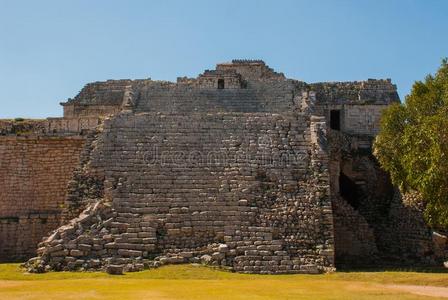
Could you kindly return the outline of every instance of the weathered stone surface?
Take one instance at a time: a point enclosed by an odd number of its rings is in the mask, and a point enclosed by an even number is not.
[[[26,176],[26,184],[15,185],[23,173],[14,174],[5,189],[0,189],[0,197],[13,201],[3,190],[30,200],[33,193],[21,194],[26,187],[37,185],[32,190],[38,197],[37,203],[48,201],[55,209],[51,225],[37,230],[39,238],[63,223],[38,246],[39,264],[28,263],[31,270],[86,270],[118,265],[129,271],[172,263],[200,262],[246,273],[312,273],[332,271],[338,261],[365,262],[367,257],[380,258],[390,254],[394,257],[416,257],[428,262],[433,259],[431,238],[418,210],[410,212],[400,197],[395,196],[388,177],[380,171],[371,156],[371,142],[378,129],[380,110],[398,99],[395,86],[388,80],[371,80],[359,82],[310,84],[286,78],[260,61],[235,60],[231,63],[220,64],[195,78],[179,78],[176,83],[148,80],[113,80],[88,84],[76,97],[64,103],[64,118],[20,126],[9,122],[0,123],[0,155],[3,149],[29,152],[57,148],[56,157],[45,156],[35,164],[46,170],[57,167],[55,188],[50,173],[42,182]],[[18,227],[42,220],[51,220],[51,215],[0,219],[0,237],[15,235]],[[22,164],[21,154],[10,155],[7,150],[4,157],[12,159],[12,167]],[[35,139],[18,136],[22,129],[38,135]],[[0,254],[17,251],[13,247],[0,245]],[[42,136],[56,143],[50,146],[41,144]],[[346,190],[346,184],[357,192],[352,198]],[[26,174],[34,170],[32,162],[29,168],[20,169]],[[46,194],[46,190],[57,192],[58,197]],[[7,169],[0,178],[9,178]],[[405,250],[400,250],[395,241],[399,241]],[[34,250],[37,242],[30,242]]]
[[[106,272],[111,275],[123,275],[124,270],[124,266],[122,265],[108,265],[106,268]]]
[[[202,255],[200,259],[202,263],[206,264],[210,264],[212,260],[212,256],[205,254],[207,255]]]
[[[79,162],[80,153],[84,144],[84,137],[76,137],[14,136],[8,135],[4,136],[0,136],[0,261],[7,261],[22,260],[36,255],[37,244],[41,241],[42,237],[58,227],[62,218],[62,208],[67,195],[67,184]],[[23,128],[20,130],[32,130]]]

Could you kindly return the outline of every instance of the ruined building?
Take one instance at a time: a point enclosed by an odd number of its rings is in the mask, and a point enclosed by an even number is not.
[[[400,100],[391,80],[370,80],[360,82],[308,83],[286,78],[258,60],[236,60],[218,65],[215,70],[207,70],[196,78],[178,78],[177,82],[146,80],[112,80],[87,84],[76,97],[63,103],[64,117],[32,121],[0,121],[0,261],[27,259],[39,255],[28,263],[34,271],[55,270],[98,269],[113,264],[125,265],[129,271],[169,263],[200,262],[250,273],[313,273],[331,271],[336,267],[379,264],[433,263],[436,257],[430,229],[424,223],[419,208],[408,204],[395,189],[372,155],[372,141],[378,131],[380,112],[389,104]]]

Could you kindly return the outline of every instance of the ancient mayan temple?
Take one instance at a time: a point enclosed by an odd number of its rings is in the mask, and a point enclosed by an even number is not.
[[[36,255],[27,265],[33,271],[99,269],[111,265],[123,265],[128,271],[171,263],[199,262],[249,273],[314,273],[330,271],[339,266],[367,266],[381,262],[391,264],[430,264],[436,260],[436,250],[418,207],[413,207],[397,192],[372,156],[372,142],[378,130],[380,113],[387,105],[400,100],[391,80],[370,80],[360,82],[308,83],[286,78],[258,60],[236,60],[218,65],[215,70],[207,70],[196,78],[179,77],[176,83],[152,80],[112,80],[87,84],[76,97],[63,103],[64,117],[41,120],[0,120],[0,261],[27,259]]]

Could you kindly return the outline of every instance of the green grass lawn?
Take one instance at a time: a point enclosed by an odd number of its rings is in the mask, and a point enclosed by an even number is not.
[[[122,276],[112,276],[104,273],[94,272],[66,272],[39,274],[25,274],[18,264],[0,264],[0,299],[137,299],[311,299],[315,300],[326,299],[436,299],[439,298],[418,295],[388,287],[389,284],[425,285],[443,287],[448,287],[448,273],[390,272],[337,272],[332,274],[314,275],[251,275],[232,273],[213,269],[201,266],[187,265],[166,266],[158,269],[134,273],[128,273]]]

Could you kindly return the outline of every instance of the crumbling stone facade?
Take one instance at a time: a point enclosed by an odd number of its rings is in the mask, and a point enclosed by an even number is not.
[[[97,269],[123,264],[129,271],[169,263],[201,262],[248,273],[316,273],[334,270],[335,266],[373,263],[389,259],[399,263],[414,261],[431,264],[434,260],[430,230],[421,221],[421,213],[408,213],[406,221],[413,226],[403,225],[398,216],[406,211],[405,206],[371,155],[372,140],[378,129],[381,110],[389,104],[399,100],[395,86],[388,80],[312,84],[290,79],[272,70],[261,61],[235,60],[230,63],[218,64],[215,70],[207,70],[196,78],[179,77],[176,83],[150,80],[117,80],[88,84],[75,98],[63,103],[65,118],[40,121],[24,131],[25,139],[35,134],[37,139],[55,139],[65,146],[62,154],[54,153],[48,161],[53,169],[65,165],[54,173],[58,193],[46,194],[28,207],[39,211],[43,202],[58,207],[53,225],[37,230],[42,237],[48,235],[38,247],[38,257],[28,262],[31,271]],[[21,138],[16,122],[1,124],[0,151],[18,151],[6,146],[11,138],[16,144]],[[5,172],[0,183],[5,191],[27,191],[7,182],[8,176],[16,180],[14,173]],[[1,243],[0,252],[12,257],[18,249]],[[0,230],[1,237],[18,235],[18,230]],[[52,182],[41,180],[38,190],[53,188]],[[26,174],[29,167],[19,160],[14,164]],[[16,196],[8,192],[11,197],[21,197],[22,201],[31,201],[31,194]],[[12,200],[5,200],[2,206],[10,207]],[[22,243],[36,245],[35,238]],[[388,243],[401,237],[400,244]],[[33,180],[24,177],[25,186]],[[12,210],[7,216],[17,216]]]

